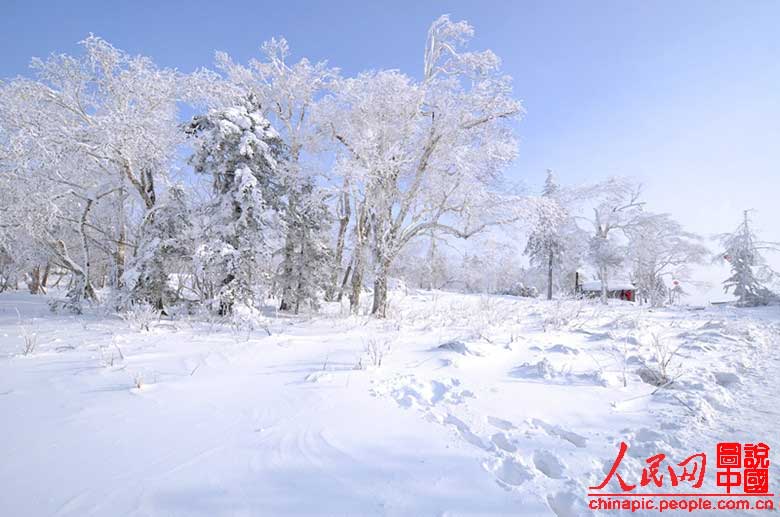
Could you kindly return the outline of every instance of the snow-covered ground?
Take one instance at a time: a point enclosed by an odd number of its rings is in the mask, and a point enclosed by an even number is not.
[[[393,292],[388,320],[346,316],[338,305],[329,306],[323,315],[302,317],[272,316],[248,327],[184,316],[153,321],[147,332],[142,323],[96,312],[80,316],[50,313],[44,297],[15,293],[0,294],[0,516],[441,515],[587,515],[587,488],[602,481],[623,440],[631,446],[619,472],[637,482],[646,457],[661,452],[678,461],[700,451],[713,458],[717,441],[763,442],[780,448],[778,397],[780,310],[727,308],[649,310],[619,301],[608,307],[581,301],[556,302],[438,292],[403,293]],[[673,354],[669,373],[676,381],[660,389],[641,380],[643,364],[655,369],[658,352]],[[770,486],[777,490],[778,468],[773,463]]]

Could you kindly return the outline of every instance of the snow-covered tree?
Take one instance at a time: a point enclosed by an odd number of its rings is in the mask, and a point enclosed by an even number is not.
[[[441,247],[440,240],[432,231],[427,247],[424,260],[422,263],[423,268],[420,287],[424,287],[429,290],[435,288],[440,289],[448,284],[451,280],[450,272],[451,268],[448,263],[446,255],[442,252]]]
[[[457,282],[456,274],[459,264],[455,262],[454,254],[445,248],[446,241],[432,236],[429,240],[421,239],[412,242],[402,251],[394,265],[391,273],[393,277],[402,278],[407,285],[427,290],[436,289],[441,289],[451,286]]]
[[[206,220],[204,227],[200,229],[202,241],[199,245],[194,259],[201,277],[214,285],[213,299],[208,300],[212,310],[221,315],[231,314],[236,304],[242,303],[253,307],[266,293],[259,291],[270,275],[265,264],[276,244],[275,235],[278,231],[279,173],[284,155],[283,143],[269,121],[263,116],[257,99],[250,97],[241,104],[228,108],[211,110],[205,115],[195,117],[186,130],[196,137],[196,151],[190,161],[196,172],[209,175],[212,180],[214,199],[204,209]]]
[[[513,243],[493,238],[487,234],[482,237],[453,264],[450,284],[468,292],[513,294],[518,295],[525,295],[524,288],[518,289],[526,284],[527,276],[521,262],[517,258],[521,251]]]
[[[708,250],[701,242],[701,238],[684,230],[680,224],[667,214],[649,214],[645,213],[634,224],[625,229],[629,240],[628,251],[632,282],[636,286],[638,300],[657,306],[663,304],[668,294],[668,287],[663,279],[681,279],[687,276],[687,266],[701,263],[708,254]]]
[[[175,267],[191,261],[194,242],[192,214],[186,203],[184,188],[178,186],[172,186],[166,196],[147,212],[139,228],[139,238],[132,267],[125,272],[123,280],[129,291],[129,303],[146,303],[161,311],[168,305],[176,301],[176,294],[170,284],[170,275],[176,272]]]
[[[725,292],[732,291],[737,298],[737,304],[741,306],[750,306],[765,305],[777,297],[765,286],[775,274],[769,267],[761,253],[765,251],[780,251],[780,244],[759,240],[752,229],[748,211],[744,211],[743,220],[734,232],[720,235],[719,239],[724,251],[717,256],[715,260],[726,260],[731,266],[731,276],[723,282]]]
[[[355,207],[351,300],[353,312],[357,310],[368,250],[374,266],[373,315],[385,317],[388,274],[397,256],[412,239],[435,232],[439,235],[468,238],[489,226],[513,217],[507,213],[511,204],[496,192],[501,168],[515,156],[516,144],[507,122],[523,113],[520,103],[512,97],[510,79],[500,72],[499,59],[491,51],[467,52],[463,48],[473,34],[473,28],[465,22],[453,22],[445,15],[431,25],[425,52],[423,79],[417,82],[397,71],[370,72],[337,83],[335,96],[324,107],[333,137],[342,144],[341,170],[345,170]]]
[[[63,54],[53,55],[48,60],[34,59],[32,65],[37,79],[19,78],[9,81],[2,96],[12,102],[4,105],[3,118],[16,147],[28,144],[30,153],[37,152],[39,160],[78,155],[95,166],[117,185],[124,179],[149,209],[155,203],[154,174],[161,171],[170,161],[180,140],[177,128],[177,103],[182,97],[181,87],[186,81],[175,71],[157,68],[148,58],[130,56],[97,36],[90,36],[81,42],[85,55],[79,58]],[[67,186],[69,171],[52,172],[49,179]]]
[[[593,217],[590,221],[593,226],[594,231],[589,242],[589,257],[592,264],[597,269],[601,287],[601,303],[607,303],[607,297],[610,272],[623,265],[627,252],[625,244],[626,232],[640,221],[643,214],[642,207],[644,203],[639,201],[641,189],[630,181],[624,178],[612,178],[594,188],[599,200],[593,210]]]
[[[311,119],[316,104],[338,76],[338,71],[328,67],[325,62],[313,63],[304,58],[296,63],[289,63],[289,45],[284,38],[267,40],[262,46],[263,60],[250,60],[248,67],[237,64],[224,52],[217,52],[217,66],[226,75],[234,90],[243,96],[251,94],[259,100],[265,116],[274,123],[288,151],[288,156],[279,172],[279,181],[287,194],[283,216],[285,238],[278,284],[281,288],[280,310],[297,309],[304,298],[315,304],[314,294],[324,287],[319,280],[331,276],[331,264],[323,253],[327,246],[328,230],[323,190],[315,180],[316,169],[312,171],[304,157],[320,151],[322,136]],[[301,263],[301,254],[315,253],[307,263]],[[305,278],[311,281],[318,279],[315,285],[300,281]],[[337,249],[336,261],[341,262],[340,253]]]
[[[101,260],[100,277],[105,266],[104,259],[113,261],[113,279],[121,278],[131,240],[128,229],[131,215],[151,209],[156,199],[155,184],[164,179],[175,156],[176,147],[182,140],[177,125],[177,103],[185,97],[187,81],[176,71],[158,68],[147,58],[128,55],[98,37],[90,36],[81,43],[84,53],[77,57],[57,53],[45,60],[34,59],[32,65],[36,78],[16,78],[0,87],[0,115],[5,151],[2,160],[8,162],[20,189],[27,188],[36,194],[20,201],[31,210],[26,220],[18,222],[31,240],[39,243],[59,266],[68,270],[78,288],[70,290],[76,297],[93,297],[92,278],[97,274],[90,261]]]
[[[291,310],[297,314],[304,303],[315,309],[319,306],[319,301],[331,281],[332,255],[327,243],[329,235],[331,215],[324,198],[325,194],[323,190],[316,187],[312,181],[299,178],[295,184],[287,183],[285,190],[286,194],[286,202],[281,209],[281,219],[284,224],[285,234],[285,244],[283,250],[283,258],[277,278],[283,297],[282,310]]]
[[[552,171],[548,169],[542,196],[535,209],[532,227],[524,253],[528,255],[533,266],[542,268],[546,271],[547,283],[547,299],[551,301],[553,293],[553,277],[556,266],[561,261],[566,249],[566,242],[564,234],[565,224],[570,217],[559,196],[560,188]]]

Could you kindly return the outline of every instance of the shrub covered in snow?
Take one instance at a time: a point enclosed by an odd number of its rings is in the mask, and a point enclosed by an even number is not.
[[[152,323],[160,318],[161,314],[160,310],[155,307],[150,303],[146,302],[138,302],[131,305],[120,313],[121,318],[128,323],[130,327],[139,332],[148,332]]]
[[[522,297],[537,298],[539,295],[538,288],[531,286],[525,286],[523,283],[519,282],[508,288],[500,290],[497,294]]]

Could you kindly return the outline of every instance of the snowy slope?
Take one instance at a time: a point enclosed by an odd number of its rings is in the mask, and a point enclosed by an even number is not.
[[[585,302],[548,302],[493,296],[394,292],[388,321],[343,316],[336,304],[317,317],[268,317],[253,330],[187,317],[152,322],[148,331],[110,314],[75,316],[49,313],[45,298],[13,293],[0,295],[0,487],[0,515],[114,516],[325,515],[586,515],[587,486],[598,484],[613,461],[621,439],[632,446],[621,471],[637,480],[645,457],[662,451],[679,460],[701,450],[712,454],[718,440],[761,441],[780,447],[777,377],[780,359],[776,344],[780,327],[777,309],[648,310],[625,303],[605,307]],[[676,382],[659,390],[638,376],[643,365],[654,366],[654,339],[669,350],[677,350],[669,368]],[[383,353],[381,367],[373,366],[366,347]],[[25,338],[39,343],[32,353],[23,354]]]

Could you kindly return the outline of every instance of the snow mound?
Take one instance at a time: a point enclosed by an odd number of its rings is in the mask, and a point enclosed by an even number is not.
[[[571,367],[556,367],[546,358],[534,363],[526,362],[512,369],[509,374],[512,377],[520,379],[539,380],[561,384],[588,384],[600,386],[605,386],[609,385],[609,381],[602,371],[598,370],[590,371],[582,371],[578,372],[572,371]]]
[[[557,344],[553,346],[546,349],[547,352],[554,353],[560,353],[568,355],[578,355],[580,352],[580,350],[561,344]]]
[[[526,362],[514,368],[510,373],[511,377],[530,379],[545,379],[549,380],[554,378],[557,374],[557,372],[550,362],[547,358],[535,363]]]
[[[464,343],[456,340],[452,340],[444,343],[436,347],[436,350],[447,351],[455,352],[455,353],[466,356],[471,355],[480,356],[481,354],[471,349]]]

